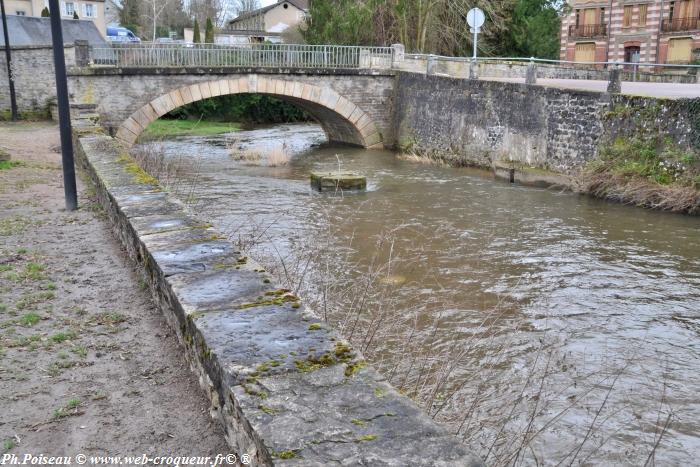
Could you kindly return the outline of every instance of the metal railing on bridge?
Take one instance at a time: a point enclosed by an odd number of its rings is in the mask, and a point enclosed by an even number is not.
[[[199,67],[240,67],[263,68],[341,69],[388,69],[392,67],[393,51],[392,47],[375,47],[318,45],[262,44],[221,45],[215,44],[163,44],[147,43],[131,44],[116,43],[106,46],[93,47],[91,51],[91,61],[93,65],[126,68]]]

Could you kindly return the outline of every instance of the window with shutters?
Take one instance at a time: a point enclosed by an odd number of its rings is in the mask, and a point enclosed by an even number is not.
[[[668,49],[668,55],[667,62],[681,64],[690,63],[692,54],[692,50],[693,38],[675,38],[669,40]]]
[[[624,7],[623,20],[623,27],[629,27],[631,24],[632,17],[633,11],[633,7],[632,5],[628,5]]]
[[[638,22],[640,26],[646,26],[647,22],[647,17],[648,5],[646,4],[643,4],[639,5],[639,20]]]
[[[580,62],[591,62],[595,61],[595,43],[577,43],[575,47],[575,61]]]

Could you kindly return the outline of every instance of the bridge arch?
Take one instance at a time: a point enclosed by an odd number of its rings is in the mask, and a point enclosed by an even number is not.
[[[187,104],[215,96],[248,93],[258,93],[272,96],[299,106],[319,122],[324,130],[329,141],[356,145],[369,148],[382,146],[382,137],[371,117],[358,106],[338,93],[329,86],[320,86],[287,79],[278,79],[261,75],[252,74],[245,77],[199,82],[174,89],[148,102],[128,117],[118,128],[116,135],[127,147],[132,146],[140,135],[151,122],[177,108]]]

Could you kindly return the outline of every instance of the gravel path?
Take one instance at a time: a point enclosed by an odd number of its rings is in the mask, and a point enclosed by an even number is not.
[[[65,212],[57,126],[51,123],[4,123],[0,125],[0,146],[21,164],[0,171],[0,371],[0,453],[60,455],[140,455],[189,455],[212,456],[229,452],[221,430],[208,414],[208,403],[186,363],[182,349],[111,234],[103,213],[90,197],[89,189],[79,180],[81,210]]]

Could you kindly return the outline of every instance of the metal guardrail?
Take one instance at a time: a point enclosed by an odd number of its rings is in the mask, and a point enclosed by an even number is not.
[[[548,59],[543,59],[531,57],[477,57],[477,63],[490,62],[500,63],[519,62],[526,64],[531,62],[555,65],[576,66],[603,66],[607,67],[618,66],[644,68],[670,68],[691,69],[700,71],[700,65],[685,63],[653,63],[635,62],[613,61],[575,61]],[[438,61],[470,63],[474,58],[469,57],[457,57],[423,54],[410,54],[406,53],[404,59],[422,60],[426,60],[431,57]]]
[[[280,68],[349,69],[388,69],[392,67],[394,54],[392,47],[375,47],[318,45],[262,44],[223,45],[209,44],[159,44],[147,43],[131,44],[115,43],[108,46],[93,47],[91,51],[91,61],[93,65],[127,68],[196,67],[235,67]]]

